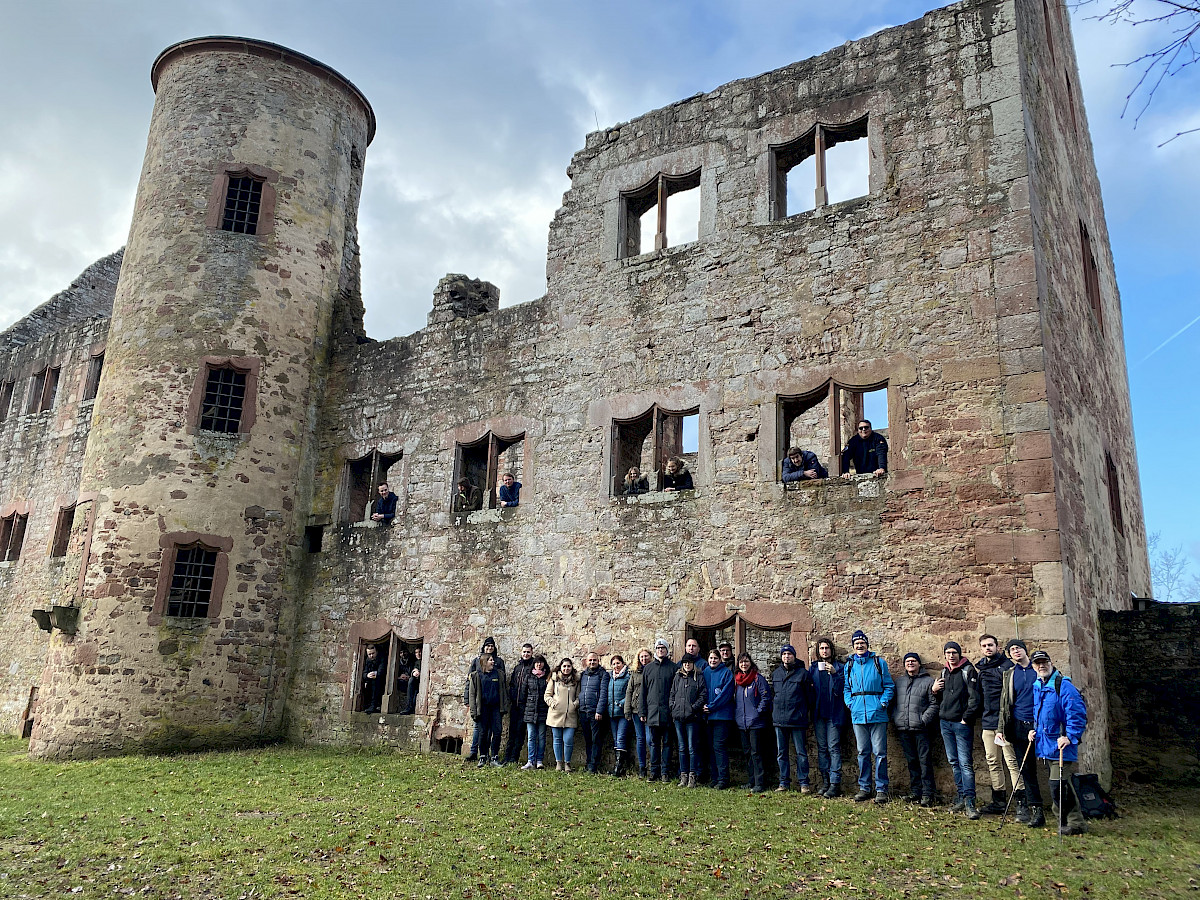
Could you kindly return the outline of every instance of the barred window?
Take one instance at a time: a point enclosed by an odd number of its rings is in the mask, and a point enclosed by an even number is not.
[[[246,393],[246,374],[229,366],[210,368],[206,380],[204,397],[201,409],[200,429],[206,431],[235,434],[239,432]]]
[[[168,616],[183,618],[204,618],[208,616],[218,553],[197,544],[185,547],[179,547],[176,553],[166,612]]]
[[[231,175],[228,183],[221,229],[235,233],[256,234],[262,199],[262,181],[248,175],[236,176]]]

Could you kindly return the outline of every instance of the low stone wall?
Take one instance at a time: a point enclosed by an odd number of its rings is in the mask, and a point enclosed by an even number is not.
[[[1100,616],[1109,699],[1110,741],[1114,779],[1138,782],[1200,782],[1200,603],[1184,604],[1153,604],[1149,609],[1126,611],[1101,611]]]

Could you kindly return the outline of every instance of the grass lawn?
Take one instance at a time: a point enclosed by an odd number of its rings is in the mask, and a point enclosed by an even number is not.
[[[573,773],[479,770],[452,757],[281,748],[168,757],[128,757],[89,762],[39,763],[25,758],[26,742],[0,737],[0,897],[301,898],[349,897],[458,898],[696,897],[946,897],[952,890],[962,897],[1174,897],[1200,891],[1200,791],[1118,797],[1124,818],[1092,825],[1090,835],[1065,839],[1060,851],[1056,833],[1007,823],[998,835],[993,816],[977,822],[896,802],[883,806],[801,796],[689,789]]]

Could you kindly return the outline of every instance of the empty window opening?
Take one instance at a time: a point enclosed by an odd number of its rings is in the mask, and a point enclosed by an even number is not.
[[[1081,258],[1086,299],[1095,317],[1097,323],[1103,331],[1104,324],[1103,311],[1098,269],[1089,233],[1084,223],[1080,221],[1079,226],[1080,230]]]
[[[772,219],[778,220],[817,208],[866,195],[870,193],[870,158],[868,140],[868,118],[864,117],[856,122],[833,126],[817,124],[814,128],[792,141],[771,147],[772,168],[771,193]]]
[[[736,649],[737,632],[736,617],[732,617],[726,621],[720,624],[712,626],[696,626],[690,623],[686,627],[686,639],[696,639],[700,647],[700,658],[706,660],[709,653],[714,650],[718,650],[721,643],[727,642]]]
[[[63,557],[67,555],[72,530],[74,522],[75,506],[71,505],[60,510],[56,519],[55,530],[50,553],[50,557]]]
[[[24,540],[28,515],[15,513],[0,519],[0,560],[10,562],[19,560]]]
[[[646,477],[650,489],[662,489],[661,475],[668,461],[674,457],[680,458],[695,478],[699,453],[699,408],[681,411],[667,410],[654,403],[643,415],[627,420],[614,420],[612,428],[612,445],[610,482],[613,496],[623,494],[625,475],[635,466]]]
[[[235,233],[256,234],[261,204],[263,182],[248,175],[231,175],[228,183],[221,229]]]
[[[470,483],[470,496],[475,498],[470,505],[478,504],[475,508],[495,508],[497,501],[496,488],[503,473],[512,472],[517,483],[523,483],[524,465],[524,433],[509,437],[489,432],[477,441],[467,444],[457,444],[456,451],[452,495],[457,494],[458,482],[465,477]],[[459,508],[459,512],[470,511]]]
[[[1119,534],[1123,534],[1123,515],[1118,472],[1114,462],[1110,454],[1106,452],[1105,458],[1110,516],[1114,530]]]
[[[462,756],[462,749],[464,741],[462,737],[443,736],[437,739],[437,748],[439,752],[451,754],[458,756]]]
[[[808,394],[778,397],[777,449],[776,478],[782,478],[782,462],[790,447],[795,446],[813,452],[832,474],[837,474],[842,448],[856,432],[857,423],[865,418],[871,422],[872,430],[881,433],[886,439],[888,432],[888,405],[886,383],[866,388],[848,388],[831,381],[821,388]]]
[[[53,407],[58,385],[60,369],[56,367],[48,367],[32,376],[26,411],[28,413],[35,413],[48,410]]]
[[[7,381],[0,385],[0,423],[4,422],[8,417],[12,403],[15,384],[13,381]]]
[[[209,368],[206,382],[200,422],[200,430],[226,434],[239,432],[246,391],[246,373],[229,366]]]
[[[87,401],[96,399],[105,354],[102,352],[90,358],[86,375],[82,400]]]
[[[361,522],[369,519],[371,505],[377,496],[377,488],[380,483],[387,481],[388,471],[402,458],[402,453],[389,454],[373,449],[361,458],[354,460],[347,460],[344,467],[341,494],[342,500],[339,510],[338,522],[342,524]]]
[[[208,616],[218,552],[197,544],[177,547],[168,599],[166,616],[182,618],[204,618]]]
[[[639,189],[621,194],[621,233],[619,241],[619,258],[631,257],[697,240],[699,232],[701,169],[678,177],[660,173]]]
[[[1069,74],[1064,71],[1064,75],[1072,130],[1077,134],[1079,129],[1073,88]]]
[[[699,642],[701,658],[706,658],[710,651],[719,649],[720,643],[727,642],[733,646],[734,657],[743,652],[749,653],[760,671],[768,678],[773,668],[780,664],[780,650],[791,638],[792,627],[790,623],[777,626],[760,626],[738,614],[715,626],[697,626],[690,623],[686,626],[686,637]]]
[[[303,545],[305,552],[312,554],[320,553],[322,548],[325,525],[311,525],[304,528]]]

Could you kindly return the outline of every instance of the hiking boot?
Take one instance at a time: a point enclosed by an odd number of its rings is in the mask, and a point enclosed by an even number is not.
[[[1017,803],[1014,817],[1016,822],[1027,825],[1031,823],[1031,812],[1029,806],[1022,800]]]
[[[1007,807],[1007,796],[1005,791],[999,791],[993,790],[991,803],[980,809],[981,814],[996,815],[1003,815]]]
[[[1046,822],[1044,814],[1044,808],[1039,805],[1030,807],[1030,818],[1028,824],[1031,828],[1040,828],[1045,826]]]
[[[982,814],[976,807],[974,798],[965,798],[964,803],[964,811],[967,818],[974,820],[978,820]]]
[[[1058,833],[1061,835],[1081,835],[1087,832],[1085,826],[1067,825],[1059,828]]]
[[[687,787],[689,775],[685,772],[681,772],[680,776],[679,787]]]
[[[887,790],[879,790],[875,796],[875,803],[882,804],[889,802],[889,796]]]
[[[842,792],[840,783],[831,783],[823,795],[826,799],[834,799],[841,796]]]
[[[781,784],[775,789],[777,793],[778,792],[786,792],[789,788],[789,786],[785,784]]]
[[[920,798],[920,806],[926,808],[930,808],[934,806],[934,799],[931,795],[926,795]]]
[[[697,786],[696,775],[692,773],[688,775],[687,782],[687,788],[694,788]]]
[[[853,798],[855,802],[863,802],[872,798],[872,793],[866,789],[860,789]]]
[[[949,808],[951,813],[963,811],[965,808],[965,800],[960,794]]]

